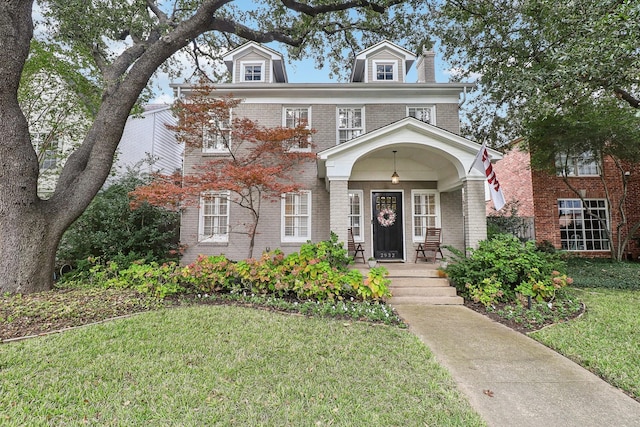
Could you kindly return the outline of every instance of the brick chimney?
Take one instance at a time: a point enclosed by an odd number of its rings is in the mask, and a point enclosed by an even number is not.
[[[436,83],[435,74],[435,53],[432,51],[426,51],[419,57],[416,65],[417,75],[417,83]]]

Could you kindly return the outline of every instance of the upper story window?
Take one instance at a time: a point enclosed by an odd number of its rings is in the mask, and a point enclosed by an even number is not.
[[[203,127],[203,153],[225,153],[229,152],[231,144],[231,126],[230,122],[231,118],[229,112],[229,116],[225,117],[212,116],[207,124]]]
[[[259,61],[257,62],[242,62],[241,65],[242,73],[241,75],[242,81],[251,82],[265,82],[265,63]]]
[[[562,153],[557,154],[556,159],[556,164],[557,174],[560,176],[600,176],[600,170],[598,162],[592,152],[587,152],[577,155],[573,155],[567,156],[566,154]]]
[[[309,130],[311,126],[311,107],[285,107],[283,116],[284,118],[284,126],[290,128],[295,128],[301,126]],[[310,140],[300,141],[296,142],[296,145],[291,147],[292,150],[302,150],[306,151],[311,149]]]
[[[373,61],[374,72],[373,81],[397,81],[397,62],[393,61]]]
[[[407,108],[407,114],[409,117],[413,117],[421,121],[431,124],[435,124],[435,106],[413,106]]]
[[[360,107],[340,107],[338,110],[338,118],[337,122],[338,130],[338,143],[341,144],[364,133],[364,109]]]
[[[202,195],[200,203],[199,228],[199,241],[204,242],[228,242],[229,236],[229,192],[207,192]]]

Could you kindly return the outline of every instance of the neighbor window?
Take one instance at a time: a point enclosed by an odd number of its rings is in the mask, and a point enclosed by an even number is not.
[[[226,117],[218,117],[212,115],[208,123],[203,128],[203,152],[206,153],[227,152],[230,150],[231,136],[230,114]]]
[[[592,152],[587,152],[577,155],[572,155],[568,156],[563,153],[559,153],[556,157],[556,168],[558,172],[558,175],[575,176],[598,176],[600,173],[598,162]]]
[[[413,107],[407,107],[407,114],[409,117],[413,117],[421,121],[432,124],[435,124],[435,106],[417,106]]]
[[[413,238],[414,242],[423,242],[425,238],[426,229],[430,227],[439,227],[438,207],[439,202],[437,193],[433,191],[417,190],[412,190],[412,220]]]
[[[605,199],[588,199],[583,201],[579,199],[558,199],[558,209],[561,244],[562,249],[574,251],[607,251],[610,249],[606,231],[608,227],[607,205]]]
[[[301,126],[309,130],[311,125],[310,121],[311,115],[311,111],[310,107],[285,107],[284,112],[284,126],[290,128],[294,128]],[[310,150],[310,141],[307,139],[295,142],[295,146],[290,147],[293,150],[301,150],[305,151]]]
[[[349,208],[348,220],[349,226],[352,230],[355,241],[364,242],[364,233],[363,226],[364,222],[363,217],[363,190],[349,190],[348,195],[349,201],[348,210]]]
[[[199,242],[228,242],[229,236],[229,192],[208,192],[201,195],[200,207],[199,230]]]
[[[391,61],[381,62],[373,61],[374,73],[373,77],[374,81],[397,81],[396,74],[397,63]]]
[[[338,143],[340,144],[345,142],[360,135],[364,132],[363,108],[357,107],[342,107],[338,109]]]
[[[311,238],[311,191],[302,191],[295,193],[287,193],[282,195],[282,242],[305,242]]]
[[[57,139],[53,134],[45,133],[36,135],[35,142],[37,145],[39,153],[40,170],[43,171],[55,169],[58,163],[59,153],[59,144]]]
[[[241,80],[249,82],[254,81],[258,81],[260,82],[265,81],[264,68],[264,62],[245,62],[241,64],[242,74]]]

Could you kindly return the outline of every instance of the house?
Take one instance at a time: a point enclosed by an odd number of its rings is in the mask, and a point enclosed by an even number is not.
[[[556,156],[556,174],[531,169],[529,152],[519,146],[520,139],[510,144],[510,148],[494,168],[501,181],[507,201],[515,200],[519,201],[518,214],[523,217],[534,217],[535,227],[535,240],[540,243],[547,241],[557,249],[566,250],[584,257],[611,257],[611,245],[605,230],[614,230],[613,246],[618,244],[617,231],[621,218],[618,206],[623,195],[622,174],[611,158],[605,158],[601,164],[588,154],[567,158],[563,155]],[[635,195],[640,193],[640,166],[627,166],[624,175],[628,182],[627,199],[623,205],[628,224],[620,229],[621,238],[632,232],[631,227],[640,220],[640,205]],[[635,238],[630,241],[626,254],[628,258],[637,259],[640,255],[639,239]],[[562,174],[563,169],[567,176],[568,182],[577,192],[573,191],[564,181]],[[640,236],[637,231],[633,236]]]
[[[415,248],[424,240],[426,227],[442,227],[443,243],[461,249],[474,246],[486,237],[484,175],[471,167],[481,145],[460,136],[459,111],[462,96],[472,85],[465,83],[439,83],[435,81],[434,52],[425,52],[419,56],[388,41],[383,41],[355,55],[350,81],[345,83],[289,83],[282,54],[260,44],[249,42],[227,53],[223,59],[231,75],[230,83],[216,84],[215,93],[220,96],[231,94],[244,101],[232,110],[233,117],[248,117],[265,126],[284,126],[304,120],[317,131],[312,138],[316,159],[297,176],[305,191],[282,195],[280,203],[263,204],[255,249],[280,248],[286,252],[297,250],[303,242],[325,240],[335,231],[341,241],[346,241],[349,227],[365,250],[365,256],[387,261],[414,262]],[[224,254],[232,260],[247,257],[248,238],[234,231],[245,213],[230,202],[231,194],[221,192],[182,213],[181,241],[187,247],[183,261],[190,262],[200,255]],[[185,149],[184,173],[210,158],[228,155],[223,145],[212,145],[208,139],[199,149]],[[175,84],[173,89],[178,97],[189,97],[195,87],[185,84]],[[407,82],[404,77],[415,62],[419,81]],[[497,160],[502,156],[491,149],[491,156]]]
[[[144,111],[140,114],[132,115],[127,119],[118,149],[114,166],[115,176],[118,176],[129,168],[140,167],[141,172],[158,172],[166,174],[170,174],[182,168],[182,161],[184,148],[183,144],[178,144],[175,137],[175,132],[167,128],[167,125],[176,125],[176,120],[169,105],[150,104],[144,106]]]

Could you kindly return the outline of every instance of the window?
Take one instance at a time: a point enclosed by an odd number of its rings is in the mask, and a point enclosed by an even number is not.
[[[348,196],[349,198],[349,206],[348,223],[353,232],[354,240],[360,242],[364,241],[364,233],[363,226],[364,222],[363,217],[363,190],[349,190]]]
[[[374,71],[374,81],[397,81],[396,74],[397,63],[389,61],[385,62],[381,62],[373,61]]]
[[[241,64],[242,74],[241,81],[254,82],[260,82],[265,81],[264,68],[264,62],[247,62]]]
[[[608,225],[606,200],[602,199],[594,199],[584,200],[584,205],[580,199],[558,199],[558,210],[560,230],[561,244],[562,249],[574,251],[607,251],[610,249],[607,237],[607,231]]]
[[[568,156],[563,153],[559,153],[556,157],[556,166],[559,176],[565,175],[568,176],[598,176],[600,173],[598,163],[593,153],[587,152],[582,154]]]
[[[210,192],[202,195],[200,205],[199,232],[199,242],[228,242],[229,234],[229,192]]]
[[[435,106],[417,106],[415,107],[408,107],[407,114],[409,117],[413,117],[421,121],[432,124],[435,124]]]
[[[412,210],[413,242],[423,242],[425,237],[426,228],[431,227],[439,227],[439,218],[438,214],[439,204],[438,195],[435,191],[416,190],[412,190]]]
[[[220,117],[212,116],[207,125],[203,127],[203,153],[213,153],[228,152],[230,148],[231,127],[230,122],[230,112],[228,117]]]
[[[311,238],[311,191],[302,191],[297,193],[287,193],[282,196],[282,242],[305,242]]]
[[[38,146],[40,165],[40,170],[43,171],[55,169],[57,167],[59,155],[59,146],[58,141],[53,134],[42,133],[36,136],[36,142]]]
[[[338,143],[340,144],[345,142],[362,134],[364,130],[363,125],[363,108],[352,108],[344,107],[342,108],[338,108]]]
[[[284,126],[290,128],[295,128],[299,126],[304,126],[306,129],[310,129],[310,107],[286,107],[284,110]],[[295,142],[295,145],[291,147],[291,150],[299,150],[306,151],[310,150],[310,140],[300,140]]]

